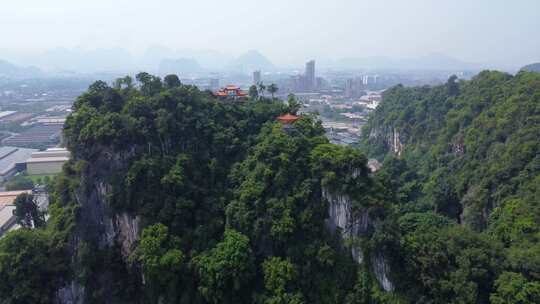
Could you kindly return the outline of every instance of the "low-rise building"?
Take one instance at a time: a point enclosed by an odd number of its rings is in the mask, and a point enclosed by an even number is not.
[[[45,151],[32,153],[30,157],[26,162],[26,171],[30,175],[55,174],[61,172],[64,163],[68,161],[70,157],[70,153],[67,149],[63,148],[50,148]]]
[[[4,139],[2,143],[8,146],[25,147],[32,148],[51,147],[57,145],[61,138],[63,126],[63,123],[47,123],[43,124],[37,124],[25,131],[19,134],[16,134],[8,138]]]
[[[18,112],[16,111],[1,111],[0,114],[0,119],[2,119],[6,117],[10,116]]]
[[[24,170],[24,165],[26,161],[32,154],[38,150],[34,149],[30,149],[13,147],[0,147],[0,182],[4,181],[8,178],[19,172]]]
[[[303,103],[307,103],[314,99],[320,99],[321,95],[320,93],[312,92],[302,92],[298,93],[294,93],[294,95],[298,101],[302,102]]]

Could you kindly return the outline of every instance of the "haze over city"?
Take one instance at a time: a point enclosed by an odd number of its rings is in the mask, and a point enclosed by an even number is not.
[[[427,304],[456,303],[479,304],[540,304],[540,0],[14,0],[4,0],[0,12],[0,304]]]
[[[330,65],[343,58],[387,57],[397,60],[435,56],[446,56],[477,67],[514,70],[525,64],[540,60],[540,2],[535,0],[505,1],[501,0],[459,1],[432,1],[424,0],[402,1],[391,0],[377,1],[312,1],[305,0],[293,1],[277,0],[263,5],[259,1],[236,0],[226,1],[117,1],[72,1],[66,0],[38,1],[7,1],[0,12],[2,45],[0,49],[0,58],[22,65],[61,69],[58,65],[48,67],[49,58],[71,55],[77,58],[84,57],[85,52],[100,52],[111,61],[125,61],[125,67],[146,57],[165,57],[209,58],[209,64],[236,57],[252,49],[258,50],[279,67],[301,67],[304,61],[315,57],[321,66]],[[124,65],[103,63],[103,69],[118,69]]]

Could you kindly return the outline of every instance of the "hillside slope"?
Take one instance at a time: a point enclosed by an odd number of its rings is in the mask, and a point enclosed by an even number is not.
[[[518,194],[530,184],[538,174],[538,165],[540,161],[540,75],[533,73],[522,72],[515,76],[497,72],[483,72],[469,82],[456,82],[452,78],[445,86],[416,88],[395,87],[385,92],[384,101],[371,118],[364,132],[364,144],[369,154],[382,160],[385,156],[396,154],[417,173],[424,187],[413,201],[429,200],[439,210],[445,210],[449,216],[478,230],[486,228],[489,215],[493,209],[502,205],[504,201]],[[444,185],[449,185],[448,189],[440,189]]]
[[[540,284],[540,163],[540,73],[521,72],[514,76],[499,72],[484,71],[469,81],[458,81],[452,76],[444,86],[409,88],[397,86],[386,91],[382,102],[364,129],[362,145],[368,155],[384,161],[383,168],[377,175],[386,181],[387,189],[392,191],[399,206],[399,222],[407,224],[400,231],[408,240],[420,238],[417,231],[409,235],[406,230],[412,219],[425,221],[426,214],[434,213],[455,223],[473,238],[479,238],[476,244],[487,247],[481,250],[477,247],[475,255],[492,252],[494,260],[488,262],[483,284],[495,279],[494,288],[515,294],[503,296],[491,294],[491,303],[515,303],[516,294],[527,291],[536,296],[526,296],[530,303],[537,303]],[[456,237],[435,229],[433,233],[419,233],[426,240],[446,242]],[[482,296],[478,285],[476,302],[488,302],[487,295]],[[519,291],[505,284],[524,284]],[[429,219],[427,223],[433,227],[440,220]],[[397,260],[403,261],[407,254],[402,252]],[[498,259],[501,266],[488,265]],[[462,250],[471,250],[470,245],[462,245]],[[412,285],[428,287],[425,282]],[[418,259],[418,253],[411,253],[413,259]],[[431,254],[445,252],[439,248]],[[525,261],[527,255],[531,260]]]
[[[266,99],[246,102],[221,101],[195,87],[182,85],[176,76],[170,75],[163,79],[141,72],[134,83],[130,77],[116,80],[113,86],[97,81],[75,102],[73,114],[68,117],[64,132],[67,144],[73,156],[56,182],[51,201],[49,222],[45,230],[19,231],[10,234],[0,244],[0,277],[10,283],[0,287],[0,298],[6,298],[13,303],[33,303],[40,299],[47,303],[97,303],[339,303],[356,300],[355,286],[361,277],[379,296],[391,298],[392,294],[383,294],[382,289],[392,290],[386,258],[375,246],[347,243],[370,238],[376,225],[385,219],[390,209],[378,185],[368,174],[365,157],[353,149],[329,144],[321,124],[309,116],[303,116],[292,126],[285,128],[275,118],[289,110],[282,101]],[[30,264],[11,253],[18,252],[25,255],[36,250],[62,266],[56,270],[34,261]],[[48,277],[50,284],[44,285],[19,275],[31,270],[37,278]]]
[[[367,158],[361,150],[330,144],[319,121],[313,116],[303,115],[292,125],[285,126],[275,121],[278,115],[296,109],[278,100],[221,101],[195,87],[183,85],[174,74],[163,79],[141,72],[134,82],[129,76],[112,83],[96,82],[76,101],[63,133],[73,157],[52,186],[48,225],[38,229],[21,229],[7,234],[0,242],[0,301],[10,303],[289,303],[345,303],[349,304],[454,303],[533,304],[540,300],[540,73],[521,72],[515,76],[486,70],[470,81],[458,81],[453,77],[443,86],[414,88],[395,87],[385,92],[384,98],[365,129],[362,147],[369,156],[384,160],[382,169],[374,174],[367,169]],[[34,213],[20,209],[28,221]]]

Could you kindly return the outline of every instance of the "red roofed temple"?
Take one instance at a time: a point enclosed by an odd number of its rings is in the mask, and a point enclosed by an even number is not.
[[[282,123],[287,124],[291,124],[298,120],[299,118],[299,116],[293,115],[289,113],[282,115],[278,117],[277,116],[277,120],[281,122]]]
[[[247,98],[247,93],[238,87],[234,85],[228,85],[224,88],[222,88],[213,94],[215,95],[215,96],[222,99],[236,99]]]

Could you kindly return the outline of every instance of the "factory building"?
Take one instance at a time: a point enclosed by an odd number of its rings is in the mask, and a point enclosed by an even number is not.
[[[70,153],[67,149],[63,148],[50,148],[45,151],[32,153],[30,157],[26,162],[26,171],[30,175],[55,174],[61,172],[64,163],[68,161],[70,157]]]
[[[26,161],[31,155],[33,153],[39,150],[31,149],[12,147],[0,147],[0,183],[19,172],[24,170],[24,165]]]

